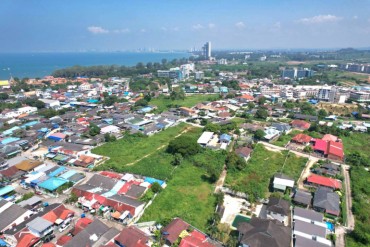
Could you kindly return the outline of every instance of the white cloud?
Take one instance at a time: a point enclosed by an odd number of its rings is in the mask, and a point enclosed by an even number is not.
[[[208,26],[209,29],[211,29],[215,28],[216,25],[213,23],[209,23]]]
[[[240,22],[235,23],[235,25],[237,28],[242,29],[246,27],[247,26],[243,23],[245,22],[240,21]]]
[[[358,19],[358,17],[356,14],[354,17],[353,15],[353,19],[356,19],[354,20]]]
[[[94,34],[102,34],[109,33],[109,30],[103,28],[99,26],[90,26],[86,29],[90,32]]]
[[[173,27],[172,30],[176,32],[180,30],[179,27]]]
[[[127,28],[123,29],[118,29],[112,31],[115,33],[127,33],[131,31]]]
[[[274,23],[270,29],[272,32],[279,32],[281,28],[282,27],[281,22],[278,22]]]
[[[140,32],[145,33],[146,31],[146,29],[141,29]]]
[[[204,26],[200,24],[195,24],[197,25],[193,25],[192,27],[195,31],[196,30],[204,29]]]
[[[331,22],[336,22],[342,19],[342,18],[337,16],[328,14],[329,15],[320,15],[307,18],[303,18],[298,20],[299,23],[308,24],[317,24]]]

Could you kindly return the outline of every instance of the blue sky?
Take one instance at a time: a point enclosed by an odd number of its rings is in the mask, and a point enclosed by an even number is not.
[[[170,49],[188,49],[192,47],[200,47],[205,41],[211,41],[214,49],[241,49],[314,48],[370,47],[370,0],[270,0],[257,0],[253,1],[243,0],[131,0],[16,0],[0,0],[0,34],[0,52],[27,51],[80,51],[91,50],[104,51],[125,50],[141,48]]]

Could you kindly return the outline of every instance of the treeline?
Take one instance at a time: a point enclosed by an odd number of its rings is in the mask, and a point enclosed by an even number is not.
[[[72,78],[84,76],[87,77],[97,77],[101,78],[118,77],[126,77],[139,75],[143,74],[154,73],[158,70],[163,69],[167,69],[181,65],[187,63],[189,59],[183,58],[181,59],[174,59],[169,62],[165,59],[162,59],[161,63],[157,62],[149,62],[145,64],[141,62],[137,63],[136,66],[123,66],[113,65],[85,66],[75,66],[63,69],[56,70],[51,74],[55,77],[59,77]]]

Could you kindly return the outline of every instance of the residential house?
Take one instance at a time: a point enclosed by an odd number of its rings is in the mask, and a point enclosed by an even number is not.
[[[326,238],[328,232],[327,228],[327,224],[323,220],[323,214],[311,210],[295,207],[293,213],[293,226],[294,246],[298,247],[313,247],[311,246],[319,247],[323,247],[332,246],[332,242]]]
[[[243,222],[238,225],[237,229],[239,233],[239,241],[241,245],[245,246],[272,247],[284,247],[291,246],[291,228],[285,226],[280,222],[276,220],[263,219],[255,217],[253,217],[249,223]]]
[[[186,107],[179,107],[180,114],[186,116],[192,116],[196,114],[196,113],[193,109]]]
[[[306,120],[311,122],[315,122],[318,121],[318,117],[316,116],[309,115],[299,114],[294,114],[293,118],[295,119]]]
[[[22,222],[33,214],[33,212],[22,207],[18,205],[12,203],[5,200],[0,200],[0,232],[2,232],[15,226],[22,223]]]
[[[190,225],[181,219],[180,218],[176,218],[172,220],[168,225],[161,229],[161,231],[163,238],[168,246],[171,246],[176,243],[179,238],[181,233],[189,228]]]
[[[110,228],[98,219],[96,219],[84,229],[81,231],[65,244],[64,247],[89,246],[94,246],[97,241],[107,232],[108,232]]]
[[[114,238],[114,242],[119,246],[132,247],[143,247],[148,246],[149,236],[134,226],[130,226],[125,228],[119,233],[119,235]]]
[[[249,159],[251,154],[253,150],[247,147],[240,147],[235,149],[235,153],[241,157],[247,160]]]
[[[318,168],[314,169],[314,173],[321,175],[325,175],[329,176],[334,177],[338,175],[340,175],[340,166],[332,163],[327,163],[322,165]]]
[[[291,122],[292,128],[294,128],[302,130],[307,130],[309,129],[311,124],[310,123],[303,120],[294,120]]]
[[[314,174],[311,174],[306,180],[307,184],[311,185],[316,187],[321,186],[327,187],[336,190],[340,190],[342,187],[342,182],[336,179],[326,177]]]
[[[40,238],[42,238],[50,234],[52,234],[53,230],[53,223],[41,217],[38,217],[36,218],[28,223],[27,222],[27,226],[31,233],[36,236]]]
[[[294,186],[295,180],[281,173],[276,173],[278,174],[275,174],[273,182],[273,189],[278,191],[282,191],[285,192],[287,188],[291,188],[291,190]]]
[[[269,128],[265,128],[264,132],[265,134],[264,139],[265,139],[270,142],[271,141],[277,138],[281,133],[281,132],[273,127],[267,127]]]
[[[310,143],[313,138],[308,135],[301,133],[298,134],[291,139],[291,143],[292,142],[302,145],[306,145],[310,144]]]
[[[330,188],[324,187],[319,187],[316,191],[314,195],[313,206],[314,209],[320,212],[322,212],[335,216],[339,216],[340,214],[340,200],[339,195]]]
[[[308,192],[301,190],[298,189],[295,193],[293,198],[293,202],[296,204],[298,204],[306,207],[311,205],[312,201],[312,196],[310,192]]]
[[[197,143],[203,147],[206,147],[209,142],[213,137],[214,136],[214,132],[208,132],[206,131],[202,133],[202,134],[197,141]]]
[[[270,197],[268,203],[266,207],[267,218],[270,219],[274,219],[282,223],[286,226],[289,224],[290,207],[290,203],[287,201],[283,199],[274,197]]]
[[[291,128],[289,124],[283,123],[272,123],[271,126],[272,127],[281,132],[282,133],[289,133],[292,128]]]

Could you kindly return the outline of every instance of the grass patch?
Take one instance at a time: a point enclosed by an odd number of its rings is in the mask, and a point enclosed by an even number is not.
[[[369,156],[370,151],[370,147],[369,143],[370,135],[365,133],[352,132],[349,136],[341,136],[342,141],[344,145],[344,150],[346,155],[356,152],[358,152],[364,156],[365,157]]]
[[[303,132],[299,131],[300,130],[293,130],[289,133],[284,135],[282,135],[274,142],[273,143],[274,145],[282,147],[285,147],[292,138],[296,135]]]
[[[184,100],[172,100],[168,97],[164,96],[160,96],[156,98],[154,98],[150,101],[150,105],[154,105],[157,106],[157,111],[162,112],[167,110],[170,108],[183,106],[184,107],[192,107],[199,103],[203,102],[204,101],[213,101],[219,98],[219,95],[208,95],[198,94],[196,95],[186,96]]]
[[[298,180],[308,160],[308,158],[299,157],[293,153],[290,152],[289,155],[286,160],[285,163],[284,167],[282,171],[284,174],[292,178],[296,181]]]
[[[206,231],[207,221],[212,215],[215,209],[215,205],[216,199],[213,195],[213,186],[204,179],[204,175],[205,171],[201,168],[193,166],[189,161],[184,161],[184,164],[180,165],[174,172],[173,177],[168,183],[168,186],[155,199],[152,205],[149,206],[140,220],[141,222],[152,221],[161,221],[173,218],[174,217],[179,217],[200,229]]]
[[[93,150],[96,153],[109,156],[111,159],[96,168],[98,170],[113,170],[117,172],[128,172],[147,176],[151,176],[160,179],[165,179],[169,178],[173,168],[171,163],[173,156],[165,152],[166,146],[159,150],[156,150],[163,145],[168,145],[169,141],[173,139],[177,135],[187,128],[189,130],[183,135],[190,135],[198,137],[203,130],[183,123],[175,127],[173,127],[149,137],[125,137],[115,142],[106,144]],[[149,156],[132,165],[126,165],[142,157],[147,154],[151,154]],[[114,149],[115,152],[109,151]]]
[[[126,135],[121,139],[114,142],[108,143],[96,148],[92,149],[92,152],[96,154],[110,157],[110,160],[106,162],[108,164],[113,162],[115,167],[120,167],[139,159],[146,155],[154,152],[160,147],[165,144],[167,144],[177,135],[183,131],[187,128],[191,128],[189,125],[182,123],[174,127],[169,128],[161,132],[149,137],[145,136],[131,135]]]
[[[228,171],[226,179],[226,185],[230,187],[231,189],[247,193],[252,201],[256,199],[266,197],[268,192],[271,179],[276,172],[280,172],[284,163],[286,152],[274,152],[265,149],[263,145],[257,144],[253,152],[251,158],[248,162],[246,167],[241,171],[232,170]],[[306,161],[304,158],[300,158],[293,154],[289,154],[284,167],[284,172],[289,176],[297,180],[301,172]]]

